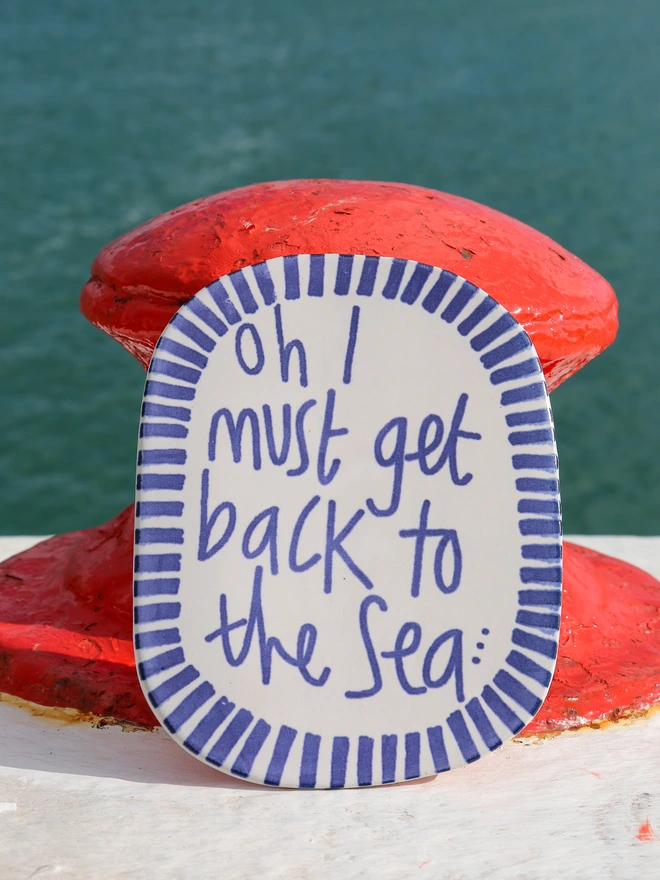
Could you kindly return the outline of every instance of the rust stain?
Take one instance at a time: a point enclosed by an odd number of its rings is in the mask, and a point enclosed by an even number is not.
[[[621,709],[617,708],[601,719],[593,720],[581,719],[579,723],[561,728],[527,733],[523,731],[514,738],[515,742],[527,744],[531,742],[540,741],[567,734],[582,734],[591,730],[602,730],[615,726],[629,726],[639,719],[649,718],[660,712],[660,703],[637,709]]]
[[[76,724],[84,724],[99,728],[110,726],[119,727],[125,732],[144,731],[150,732],[154,729],[145,726],[128,722],[119,722],[114,718],[95,715],[93,713],[80,711],[74,708],[48,707],[4,693],[0,691],[0,703],[10,704],[27,712],[33,716],[52,722],[57,726],[70,726]]]

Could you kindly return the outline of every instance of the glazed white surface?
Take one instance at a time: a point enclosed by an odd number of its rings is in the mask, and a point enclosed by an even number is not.
[[[7,704],[0,704],[0,845],[2,852],[1,880],[60,877],[74,880],[157,877],[161,880],[243,880],[247,878],[404,880],[412,876],[441,880],[549,880],[592,877],[616,880],[655,875],[660,854],[660,715],[599,731],[587,730],[544,740],[515,740],[484,760],[429,780],[371,789],[328,791],[299,791],[260,788],[223,775],[188,756],[164,733],[125,733],[117,728],[96,729],[78,724],[63,726]],[[629,561],[660,577],[660,538],[608,537],[567,538]],[[6,558],[40,540],[36,538],[0,538],[0,558]]]
[[[537,712],[547,694],[556,658],[561,596],[561,520],[552,416],[540,363],[525,329],[487,293],[449,271],[412,261],[360,255],[316,254],[274,258],[211,282],[180,308],[157,342],[145,386],[138,442],[135,549],[135,643],[138,674],[145,696],[163,727],[192,755],[224,771],[256,783],[305,788],[341,788],[411,780],[472,763],[521,731]]]

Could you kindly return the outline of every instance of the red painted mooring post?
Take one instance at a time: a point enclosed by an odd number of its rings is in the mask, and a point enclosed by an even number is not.
[[[615,293],[601,276],[552,240],[504,214],[458,197],[410,185],[354,181],[308,180],[253,185],[198,200],[147,222],[106,246],[93,263],[92,276],[82,290],[81,307],[86,318],[116,339],[146,367],[159,336],[177,308],[213,279],[265,259],[299,253],[354,253],[416,260],[448,269],[487,291],[522,323],[536,346],[550,391],[612,343],[618,326]],[[157,723],[138,685],[131,642],[133,506],[105,525],[52,538],[0,565],[0,691],[47,706],[71,707],[116,721],[153,726]],[[657,700],[660,665],[660,583],[649,575],[625,563],[570,544],[564,544],[564,600],[558,664],[549,695],[526,733],[549,732],[644,712]]]

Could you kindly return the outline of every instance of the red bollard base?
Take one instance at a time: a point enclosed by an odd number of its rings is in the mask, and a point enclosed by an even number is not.
[[[106,722],[155,728],[158,724],[140,689],[133,655],[131,618],[133,506],[102,526],[51,538],[0,564],[0,656],[3,690],[15,697],[49,707],[72,708],[101,718]],[[523,734],[550,734],[567,729],[607,722],[645,713],[660,697],[660,582],[632,565],[567,542],[564,546],[564,599],[558,663],[548,697]]]

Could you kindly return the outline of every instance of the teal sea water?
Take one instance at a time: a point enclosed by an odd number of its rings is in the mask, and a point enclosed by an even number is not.
[[[456,193],[507,212],[553,237],[605,275],[619,295],[621,330],[615,345],[553,394],[561,467],[566,532],[660,534],[660,389],[658,363],[660,344],[660,100],[660,18],[655,0],[555,0],[551,3],[483,0],[460,4],[436,0],[334,0],[330,3],[207,0],[93,3],[82,0],[35,0],[4,5],[0,30],[0,290],[3,302],[0,323],[0,534],[42,534],[80,528],[106,520],[131,502],[142,370],[120,346],[86,323],[78,311],[78,295],[96,251],[106,242],[155,214],[215,191],[262,180],[316,176],[406,181]]]

